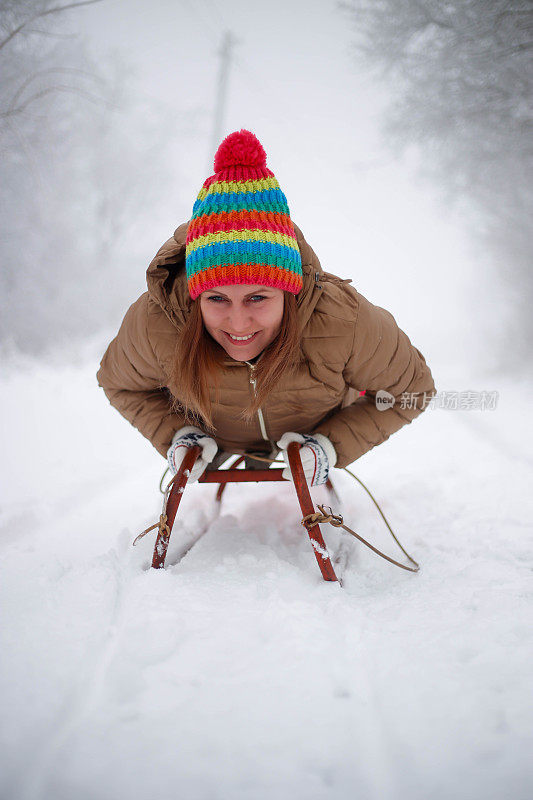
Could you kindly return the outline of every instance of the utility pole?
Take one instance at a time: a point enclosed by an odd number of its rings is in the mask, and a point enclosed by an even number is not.
[[[215,109],[212,135],[208,160],[207,175],[213,174],[213,162],[214,156],[222,138],[222,134],[224,127],[224,119],[226,107],[227,94],[229,70],[232,54],[232,47],[240,41],[230,30],[225,30],[221,46],[218,52],[220,59],[215,104]]]

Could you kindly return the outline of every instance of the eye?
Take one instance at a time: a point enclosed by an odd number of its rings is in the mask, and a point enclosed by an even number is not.
[[[212,295],[207,298],[209,302],[210,301],[217,303],[220,301],[224,302],[225,300],[226,299],[218,295]],[[261,295],[255,295],[250,298],[251,301],[260,302],[265,299],[267,299],[265,296]]]

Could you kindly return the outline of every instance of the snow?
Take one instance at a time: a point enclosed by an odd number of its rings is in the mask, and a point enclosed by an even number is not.
[[[446,411],[433,408],[350,467],[371,489],[408,552],[422,565],[417,576],[395,568],[345,536],[347,560],[344,586],[323,582],[290,483],[229,485],[218,517],[213,504],[216,486],[193,484],[183,493],[165,571],[149,570],[156,530],[131,547],[135,535],[159,519],[162,497],[157,487],[166,462],[108,403],[94,376],[102,349],[71,364],[8,364],[2,372],[2,438],[0,683],[1,687],[0,796],[11,799],[150,800],[185,797],[191,800],[303,798],[519,799],[531,797],[533,730],[531,680],[532,634],[531,450],[528,446],[531,386],[498,379],[499,401],[495,411]],[[326,502],[349,525],[394,558],[402,557],[364,491],[345,471],[334,470],[333,481],[344,502],[340,508],[322,486],[312,490],[315,505]],[[332,552],[342,538],[338,528],[320,526]],[[209,530],[178,563],[178,555],[205,526]],[[457,376],[436,376],[439,389],[462,383]],[[488,388],[470,377],[464,388]]]

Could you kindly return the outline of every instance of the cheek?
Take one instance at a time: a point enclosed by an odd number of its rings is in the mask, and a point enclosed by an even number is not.
[[[284,309],[283,298],[279,304],[278,304],[276,309],[272,316],[273,320],[273,325],[278,326],[280,325],[283,317]]]
[[[220,309],[214,305],[205,304],[201,306],[202,318],[206,326],[211,326],[216,324],[217,319],[221,317]]]
[[[278,327],[281,321],[283,314],[283,308],[280,310],[271,308],[259,312],[258,310],[252,317],[256,320],[257,324],[266,329],[273,329]]]

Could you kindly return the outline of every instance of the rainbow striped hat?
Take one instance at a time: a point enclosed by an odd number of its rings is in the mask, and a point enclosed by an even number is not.
[[[303,275],[300,253],[286,198],[273,173],[266,167],[266,153],[256,136],[248,130],[242,129],[229,134],[220,145],[214,159],[215,174],[206,179],[196,199],[186,236],[186,264],[188,287],[191,298],[195,299],[204,291],[215,286],[235,284],[254,284],[277,287],[297,295],[303,287]]]

